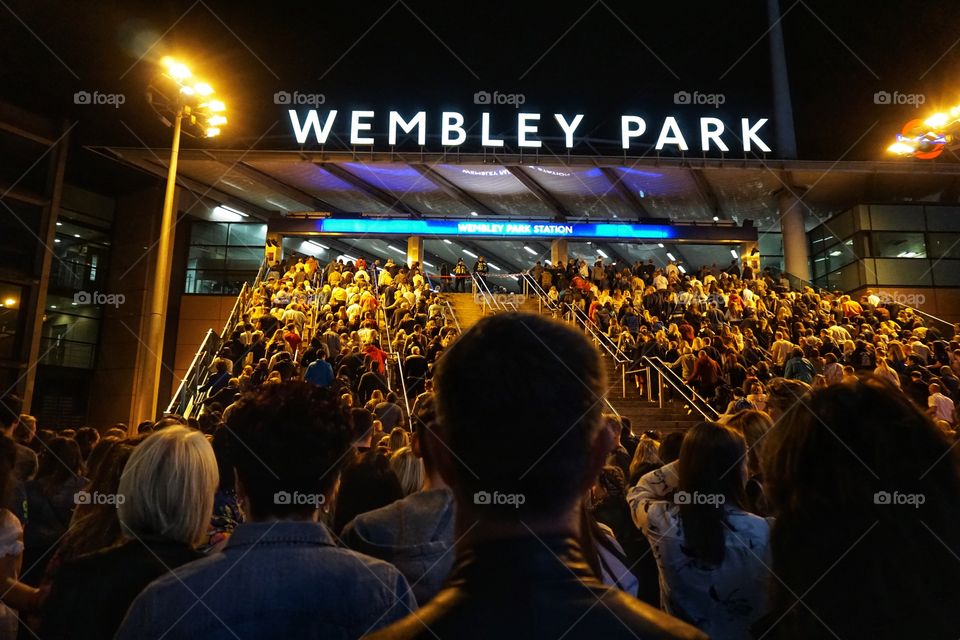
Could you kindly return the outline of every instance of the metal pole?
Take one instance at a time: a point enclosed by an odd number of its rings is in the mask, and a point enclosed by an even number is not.
[[[181,133],[182,109],[175,118],[171,151],[165,195],[156,254],[154,276],[150,284],[149,300],[143,344],[145,352],[140,359],[139,385],[146,395],[141,395],[136,418],[136,422],[155,419],[158,398],[163,349],[166,311],[173,251],[174,209],[178,157]]]
[[[782,24],[783,16],[780,5],[780,0],[767,0],[772,80],[775,118],[774,124],[777,147],[774,151],[783,159],[797,159],[797,153],[793,113]]]
[[[627,398],[626,389],[626,363],[621,364],[622,386],[622,398]]]
[[[664,393],[663,382],[663,376],[658,374],[657,378],[658,384],[658,396],[659,408],[663,409],[663,397]]]
[[[649,364],[646,369],[646,382],[647,400],[652,402],[652,382],[651,369]]]

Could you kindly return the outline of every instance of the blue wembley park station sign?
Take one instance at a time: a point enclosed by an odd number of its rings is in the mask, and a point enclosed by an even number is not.
[[[350,218],[331,217],[309,220],[300,232],[337,235],[362,235],[371,236],[392,235],[433,237],[538,238],[608,239],[613,240],[669,240],[677,237],[677,228],[668,225],[613,223],[566,223],[531,220],[487,221],[467,220],[453,220]]]

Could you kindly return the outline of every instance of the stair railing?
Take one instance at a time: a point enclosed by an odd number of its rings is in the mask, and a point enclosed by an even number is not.
[[[678,375],[657,356],[643,356],[640,361],[647,366],[647,399],[653,402],[651,371],[657,372],[658,396],[657,400],[660,408],[663,408],[664,398],[664,383],[670,386],[684,401],[687,407],[699,413],[705,421],[716,421],[720,414],[703,398]]]

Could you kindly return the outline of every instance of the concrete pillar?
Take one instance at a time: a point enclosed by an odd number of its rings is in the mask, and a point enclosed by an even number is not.
[[[419,262],[421,266],[421,271],[423,268],[423,237],[413,236],[408,237],[407,246],[407,266],[410,267],[415,262]]]
[[[56,221],[59,215],[63,189],[63,179],[68,150],[69,130],[65,130],[60,141],[55,144],[48,164],[49,170],[45,192],[49,200],[42,210],[39,229],[45,251],[37,246],[34,273],[39,274],[38,283],[29,289],[28,299],[19,301],[26,313],[27,340],[29,340],[27,360],[28,366],[23,375],[23,412],[30,414],[36,382],[37,364],[41,356],[40,350],[53,255],[53,251],[47,248],[54,246],[54,238],[56,231]]]
[[[788,189],[783,189],[778,196],[778,204],[784,251],[784,264],[786,272],[803,280],[809,282],[811,278],[809,255],[809,246],[805,228],[803,206],[799,199]]]
[[[551,263],[555,265],[561,262],[565,265],[568,261],[568,241],[564,238],[556,238],[551,243]]]
[[[797,153],[792,104],[785,49],[780,0],[767,0],[768,9],[769,35],[774,111],[774,121],[776,146],[772,151],[782,159],[796,159]]]
[[[134,427],[138,420],[155,419],[157,411],[149,406],[154,402],[154,386],[138,384],[138,372],[144,368],[145,361],[157,359],[156,355],[150,353],[141,338],[146,332],[149,299],[154,276],[156,252],[149,249],[159,237],[161,214],[164,196],[163,184],[159,182],[149,189],[118,198],[114,225],[110,272],[107,281],[107,292],[123,295],[122,305],[104,305],[97,368],[94,372],[89,417],[91,423],[99,426],[123,422]],[[168,398],[161,398],[157,404],[165,407]]]

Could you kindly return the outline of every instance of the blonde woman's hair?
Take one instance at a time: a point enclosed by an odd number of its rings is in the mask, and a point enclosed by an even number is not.
[[[389,449],[391,452],[395,452],[409,445],[409,438],[406,431],[400,427],[394,427],[389,434]]]
[[[197,544],[207,532],[213,509],[214,493],[218,485],[219,473],[213,449],[202,432],[179,425],[162,428],[148,437],[136,448],[125,466],[120,479],[118,493],[123,499],[118,505],[118,513],[121,529],[128,538],[138,539],[147,536],[157,536],[191,545]]]
[[[404,496],[407,496],[420,490],[423,485],[425,472],[422,460],[414,455],[410,446],[404,446],[393,453],[390,459],[390,464],[400,481]]]

